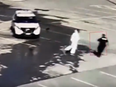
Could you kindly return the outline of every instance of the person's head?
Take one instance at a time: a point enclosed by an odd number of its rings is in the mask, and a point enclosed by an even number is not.
[[[102,37],[106,37],[106,35],[104,34],[102,34]]]
[[[81,31],[76,29],[75,28],[74,32],[79,33]]]
[[[77,30],[79,34],[80,32],[79,28],[78,30]]]

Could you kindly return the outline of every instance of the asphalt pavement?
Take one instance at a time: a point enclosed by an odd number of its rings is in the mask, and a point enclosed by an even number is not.
[[[116,66],[109,66],[111,67],[107,67],[99,69],[87,71],[80,73],[73,74],[69,75],[56,78],[42,81],[37,82],[33,83],[20,86],[18,87],[72,87],[70,86],[75,87],[115,87],[116,85],[116,72],[111,70],[115,69]]]
[[[70,36],[73,32],[74,31],[71,27],[71,29],[68,29],[68,27],[63,28],[63,27],[54,26],[47,24],[40,23],[42,28],[41,35],[40,39],[23,39],[25,38],[20,39],[14,38],[11,33],[9,27],[10,29],[10,24],[11,16],[14,12],[17,9],[10,8],[10,6],[2,3],[1,4],[6,10],[6,14],[2,7],[1,12],[2,11],[1,15],[3,15],[6,17],[1,17],[1,22],[2,20],[1,27],[1,32],[0,36],[1,40],[1,44],[0,48],[1,48],[0,54],[1,52],[0,58],[1,64],[0,83],[0,87],[16,87],[16,86],[28,83],[45,79],[53,78],[54,77],[61,76],[66,74],[73,73],[73,72],[67,64],[70,64],[67,62],[71,62],[74,63],[75,61],[75,66],[79,67],[78,63],[81,59],[79,56],[73,57],[69,55],[65,56],[61,50],[65,45],[69,45],[69,42]],[[89,48],[88,47],[80,44],[79,49],[81,49],[84,47],[88,52]],[[45,29],[49,27],[51,29],[48,31]],[[9,14],[7,13],[12,12]],[[60,31],[61,29],[62,31],[62,32]],[[63,70],[61,69],[64,69],[64,72]]]
[[[32,82],[55,77],[60,76],[67,74],[74,73],[74,71],[70,69],[70,62],[73,64],[71,65],[76,67],[80,66],[78,64],[81,59],[78,55],[82,54],[82,52],[79,52],[73,57],[69,55],[64,55],[62,51],[61,50],[64,46],[69,45],[70,34],[74,31],[71,29],[67,30],[67,28],[62,28],[63,32],[53,31],[55,28],[50,28],[49,32],[44,29],[46,28],[42,28],[41,35],[40,39],[24,39],[24,41],[23,42],[15,43],[13,43],[18,41],[16,40],[22,41],[22,39],[17,39],[13,37],[9,33],[11,32],[9,31],[5,31],[3,32],[8,32],[9,36],[1,34],[1,41],[4,42],[1,46],[1,48],[2,52],[5,48],[6,49],[5,53],[1,53],[0,58],[1,64],[1,72],[0,83],[0,87],[16,87],[16,86]],[[89,47],[85,46],[87,45],[81,45],[80,43],[79,48],[80,51],[81,49],[86,51],[86,53],[89,52]],[[10,49],[9,52],[8,51],[7,53],[8,49]],[[3,66],[7,67],[6,68],[2,67]],[[14,42],[11,41],[15,40],[14,41]],[[7,44],[4,44],[5,43]]]

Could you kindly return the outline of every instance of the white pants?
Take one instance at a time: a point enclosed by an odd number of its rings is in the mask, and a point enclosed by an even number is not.
[[[68,46],[63,50],[67,51],[72,50],[70,52],[71,54],[75,54],[76,50],[77,50],[78,42],[72,42],[71,45]]]

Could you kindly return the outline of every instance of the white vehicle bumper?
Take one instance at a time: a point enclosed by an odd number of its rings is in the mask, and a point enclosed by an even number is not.
[[[40,33],[40,27],[38,28],[35,30],[34,30],[33,34],[35,35],[39,35]]]
[[[15,25],[14,30],[15,28],[15,32],[18,36],[19,35],[23,34],[23,31],[17,27]]]

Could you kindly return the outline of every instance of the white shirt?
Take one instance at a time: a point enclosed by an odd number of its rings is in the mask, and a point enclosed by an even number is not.
[[[73,42],[78,42],[80,38],[79,35],[78,31],[76,29],[73,34],[71,36],[70,40]]]

